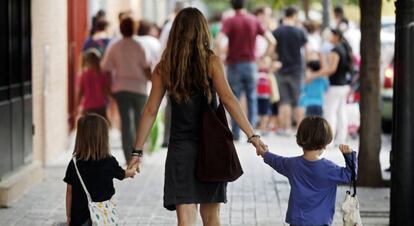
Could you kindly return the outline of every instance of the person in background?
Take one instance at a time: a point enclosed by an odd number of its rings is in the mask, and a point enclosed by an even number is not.
[[[280,104],[279,111],[280,119],[282,124],[280,129],[278,130],[278,134],[285,135],[291,135],[292,117],[292,108],[294,108],[296,126],[299,125],[304,113],[299,106],[298,108],[298,101],[302,80],[304,73],[303,63],[301,50],[305,48],[305,56],[307,55],[306,44],[307,44],[307,40],[305,32],[297,27],[297,9],[293,7],[289,7],[285,10],[285,14],[283,20],[283,24],[273,31],[273,34],[277,41],[276,51],[278,58],[282,65],[281,69],[276,74],[280,96]]]
[[[131,16],[132,12],[130,11],[120,11],[118,15],[118,20],[119,24],[121,23],[123,19],[130,17],[133,17]],[[119,28],[119,26],[113,29],[113,31],[112,38],[113,42],[118,40],[122,38],[122,36],[121,32]]]
[[[308,116],[318,116],[323,117],[324,98],[327,90],[329,86],[329,84],[328,80],[324,77],[320,77],[314,79],[308,83],[305,83],[302,88],[300,100],[300,105],[305,108],[305,115]]]
[[[299,102],[301,106],[305,109],[305,115],[309,116],[313,115],[322,117],[323,113],[324,97],[329,85],[328,81],[325,77],[321,77],[304,84],[302,88]],[[319,28],[319,24],[314,21],[306,21],[305,26],[308,32],[308,44],[309,48],[307,65],[307,69],[314,72],[320,70],[321,66],[325,62],[323,56],[321,48],[322,48],[322,39],[320,35]]]
[[[226,35],[229,40],[227,59],[227,74],[229,83],[232,90],[236,97],[240,100],[242,92],[245,92],[248,106],[248,114],[249,122],[254,126],[257,122],[257,95],[256,91],[257,77],[257,70],[255,53],[256,39],[256,35],[262,35],[268,41],[268,48],[266,52],[270,55],[273,50],[275,45],[275,41],[270,32],[266,30],[257,18],[246,11],[245,8],[246,0],[232,0],[231,2],[232,6],[235,11],[235,15],[223,21],[221,31],[216,38],[217,47],[219,47],[222,40]],[[232,121],[232,130],[235,140],[239,140],[240,136],[240,130],[235,121]],[[218,49],[217,56],[221,53],[220,47]]]
[[[111,81],[109,74],[102,72],[100,65],[101,53],[95,49],[89,49],[83,54],[83,58],[82,73],[80,76],[78,92],[75,101],[75,106],[81,105],[82,115],[89,113],[95,113],[107,119],[106,110],[108,103],[110,93],[110,89]],[[76,106],[75,109],[79,109]]]
[[[343,32],[344,32],[348,29],[349,23],[349,21],[345,16],[343,8],[341,6],[338,6],[334,7],[334,15],[335,25],[334,27],[341,30]]]
[[[256,9],[253,13],[253,14],[259,21],[266,30],[269,30],[269,26],[271,21],[272,11],[271,7],[267,7],[263,6]],[[260,60],[260,58],[268,56],[268,51],[267,53],[268,47],[268,43],[266,39],[262,36],[257,34],[256,38],[255,55],[258,60]],[[273,58],[274,53],[270,52],[270,55],[271,53]]]
[[[106,12],[104,10],[100,9],[92,18],[91,25],[91,27],[89,35],[90,36],[92,37],[95,33],[96,31],[96,25],[97,21],[102,20],[106,21]]]
[[[258,105],[258,111],[259,119],[258,128],[262,135],[267,135],[271,130],[271,123],[275,125],[272,126],[276,126],[277,122],[271,119],[273,105],[277,103],[279,99],[279,95],[276,82],[274,79],[273,73],[281,67],[280,62],[273,62],[270,56],[261,58],[258,62],[259,72],[259,77],[257,85]]]
[[[160,41],[162,49],[162,52],[166,47],[170,31],[175,18],[178,13],[184,8],[185,8],[185,4],[184,2],[179,0],[180,1],[176,1],[174,9],[170,16],[171,17],[167,20],[162,28],[160,36]]]
[[[148,34],[149,35],[159,40],[161,32],[161,28],[155,23],[153,23],[155,22],[151,23],[151,27]]]
[[[352,179],[352,174],[356,175],[358,164],[356,153],[348,145],[340,145],[339,148],[344,157],[346,163],[346,167],[341,167],[321,156],[329,143],[332,141],[332,131],[327,121],[320,117],[312,116],[305,118],[299,126],[296,138],[297,143],[302,149],[303,155],[295,157],[283,157],[272,153],[266,150],[259,149],[257,154],[262,156],[265,163],[282,175],[288,178],[291,187],[287,211],[285,221],[292,226],[299,225],[331,225],[335,211],[335,206],[337,190],[337,185],[342,184],[350,183]]]
[[[114,93],[121,119],[121,126],[122,146],[127,163],[131,158],[133,138],[135,136],[143,108],[147,100],[147,86],[151,71],[150,67],[147,62],[144,48],[133,38],[134,32],[134,21],[130,18],[126,18],[121,21],[120,28],[123,38],[116,41],[108,47],[101,63],[103,71],[111,72],[113,76],[112,92]]]
[[[329,87],[325,98],[326,102],[324,112],[325,117],[332,127],[333,133],[335,140],[335,144],[340,144],[345,142],[348,134],[348,120],[345,107],[346,107],[347,96],[350,90],[346,76],[347,73],[352,69],[353,59],[352,49],[344,38],[341,31],[338,29],[331,29],[331,36],[330,40],[334,47],[328,57],[327,64],[322,66],[320,70],[312,72],[313,71],[308,71],[306,80],[309,82],[321,77],[328,76],[329,82]]]
[[[209,20],[209,24],[210,30],[212,37],[213,40],[216,39],[217,36],[221,29],[222,13],[220,12],[215,12],[211,18]]]
[[[138,23],[137,37],[135,37],[140,44],[144,48],[147,62],[148,65],[150,65],[152,71],[154,69],[160,58],[161,54],[161,45],[158,39],[151,35],[151,33],[153,29],[153,24],[145,19],[141,19]]]
[[[104,18],[101,18],[97,19],[94,25],[94,31],[93,35],[92,35],[86,39],[84,43],[82,48],[82,52],[84,52],[89,49],[91,48],[95,48],[96,49],[103,55],[107,47],[111,40],[109,36],[107,31],[108,23]]]

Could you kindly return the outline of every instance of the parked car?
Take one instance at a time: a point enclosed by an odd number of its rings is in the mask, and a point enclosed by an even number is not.
[[[381,107],[382,129],[384,133],[391,133],[392,129],[392,120],[393,98],[393,91],[394,69],[394,60],[392,60],[385,68],[383,74],[382,84],[381,91]]]
[[[380,68],[381,88],[380,92],[381,102],[381,113],[382,129],[384,133],[391,133],[392,129],[392,109],[393,91],[394,69],[394,56],[395,34],[395,17],[382,17],[381,20],[381,51]]]

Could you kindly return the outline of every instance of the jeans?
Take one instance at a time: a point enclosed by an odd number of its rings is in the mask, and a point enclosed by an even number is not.
[[[142,110],[147,100],[147,95],[130,92],[122,91],[116,93],[115,96],[117,102],[121,120],[121,127],[122,146],[126,161],[128,162],[131,158],[133,143],[136,135],[136,131],[139,126],[139,122],[141,117]]]
[[[248,109],[248,119],[251,125],[254,126],[256,125],[257,117],[257,109],[258,111],[257,102],[257,95],[256,91],[257,77],[257,67],[255,63],[251,62],[244,62],[240,63],[229,64],[227,67],[227,71],[228,81],[231,88],[235,96],[236,96],[239,100],[243,91],[245,92],[247,101]],[[232,130],[235,140],[238,140],[240,137],[240,129],[234,120],[232,120]]]
[[[316,105],[311,105],[306,107],[306,116],[318,116],[322,117],[323,115],[323,110],[322,106]]]

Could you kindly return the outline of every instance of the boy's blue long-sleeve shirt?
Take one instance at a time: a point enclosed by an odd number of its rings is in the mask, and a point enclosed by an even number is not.
[[[357,173],[357,162],[356,153],[344,154],[346,163],[346,167],[341,167],[330,161],[324,158],[316,161],[308,161],[301,156],[295,157],[282,157],[267,151],[263,156],[264,162],[281,174],[288,177],[291,189],[286,217],[286,222],[292,225],[331,225],[335,211],[336,192],[338,184],[350,183],[351,179],[351,165],[353,161]]]

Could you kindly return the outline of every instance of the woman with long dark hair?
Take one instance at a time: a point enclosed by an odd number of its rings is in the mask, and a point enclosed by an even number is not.
[[[196,176],[196,165],[200,132],[202,121],[202,113],[206,105],[215,101],[214,94],[212,88],[216,90],[221,101],[232,117],[246,134],[254,146],[259,149],[265,148],[259,137],[254,135],[254,131],[226,81],[222,62],[211,50],[211,40],[207,21],[200,11],[195,8],[186,8],[179,12],[173,23],[166,47],[160,62],[156,67],[151,77],[152,87],[149,99],[144,109],[137,134],[135,145],[136,153],[141,153],[145,142],[155,119],[163,96],[167,92],[172,104],[172,117],[171,134],[165,168],[164,199],[164,207],[169,210],[176,210],[179,225],[195,225],[198,206],[200,204],[200,212],[204,225],[220,225],[220,203],[226,202],[226,182],[202,182]],[[140,156],[133,156],[130,166],[139,163]]]
[[[331,29],[331,34],[330,41],[333,45],[333,48],[328,56],[327,62],[319,71],[313,72],[309,72],[307,76],[307,81],[309,81],[319,77],[328,76],[329,82],[329,87],[325,97],[324,115],[331,126],[335,139],[335,144],[341,144],[346,142],[348,127],[348,121],[345,108],[346,104],[346,99],[350,89],[348,84],[347,75],[351,70],[353,63],[353,57],[352,50],[350,46],[339,29]]]

